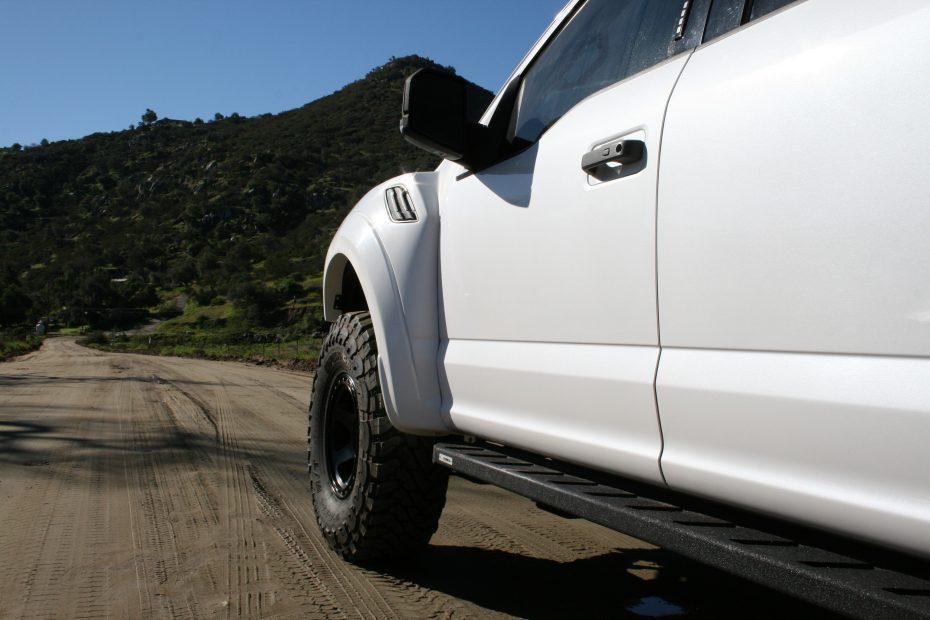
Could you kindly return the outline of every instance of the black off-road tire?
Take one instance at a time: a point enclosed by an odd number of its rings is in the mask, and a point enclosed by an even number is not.
[[[376,340],[369,312],[355,312],[342,315],[331,327],[322,347],[319,366],[313,382],[308,427],[308,460],[312,497],[319,528],[330,546],[345,559],[358,563],[383,562],[410,558],[427,545],[436,530],[444,506],[449,472],[432,463],[432,449],[435,439],[402,434],[392,426],[385,410],[378,373]],[[358,446],[353,468],[346,460],[345,449],[336,451],[327,447],[350,444]],[[350,404],[353,400],[356,413],[352,435],[347,438]],[[332,434],[327,445],[327,431]]]

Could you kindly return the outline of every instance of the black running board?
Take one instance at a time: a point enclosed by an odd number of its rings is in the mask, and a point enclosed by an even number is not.
[[[930,580],[903,573],[787,538],[664,501],[651,500],[643,486],[635,483],[625,484],[617,479],[497,445],[441,443],[434,446],[434,461],[468,477],[487,482],[516,493],[561,512],[575,515],[657,545],[674,552],[822,607],[854,617],[871,618],[930,618]]]

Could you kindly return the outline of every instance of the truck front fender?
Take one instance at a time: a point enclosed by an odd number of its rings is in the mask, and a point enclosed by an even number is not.
[[[439,220],[435,173],[416,173],[398,177],[371,190],[350,213],[339,228],[329,248],[324,276],[324,313],[327,321],[333,321],[345,311],[360,309],[339,303],[351,281],[347,276],[353,269],[372,319],[378,348],[378,365],[385,406],[391,423],[403,432],[430,435],[447,434],[452,427],[441,411],[441,394],[437,364],[440,335],[438,285],[438,260]],[[389,216],[385,195],[386,190],[399,186],[407,190],[416,214],[416,221],[397,222]]]

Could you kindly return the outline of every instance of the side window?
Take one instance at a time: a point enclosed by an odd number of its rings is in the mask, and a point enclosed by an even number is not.
[[[666,59],[682,9],[682,0],[587,0],[556,37],[542,52],[523,77],[515,109],[511,134],[516,142],[534,143],[553,124],[581,100],[596,92]]]
[[[751,10],[749,16],[750,21],[758,18],[794,2],[796,0],[749,0],[751,6]]]

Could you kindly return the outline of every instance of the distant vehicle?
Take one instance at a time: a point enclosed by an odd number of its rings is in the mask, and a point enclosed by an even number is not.
[[[930,558],[930,19],[927,0],[879,3],[862,0],[590,0],[569,2],[493,99],[459,77],[434,70],[419,71],[406,83],[401,128],[406,139],[446,159],[434,172],[403,175],[373,188],[346,218],[328,249],[324,282],[325,315],[333,324],[322,348],[309,419],[309,466],[318,523],[334,550],[355,561],[401,557],[428,542],[442,511],[448,468],[524,494],[556,512],[580,515],[814,600],[835,595],[834,609],[857,614],[894,610],[897,617],[930,609],[930,585],[849,557],[877,549]],[[803,539],[763,534],[789,526],[837,543],[825,550]]]

